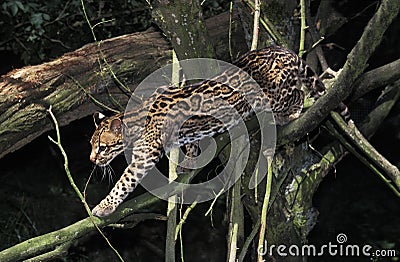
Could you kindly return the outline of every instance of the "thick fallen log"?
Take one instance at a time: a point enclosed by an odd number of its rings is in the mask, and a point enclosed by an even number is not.
[[[90,99],[89,94],[108,105],[113,106],[110,100],[110,94],[122,104],[126,103],[128,96],[124,95],[120,86],[116,85],[110,73],[110,67],[127,86],[133,86],[141,79],[162,65],[169,61],[170,46],[158,31],[151,29],[145,32],[121,36],[101,42],[99,46],[95,44],[89,44],[73,52],[68,53],[53,61],[12,71],[0,78],[0,158],[9,153],[21,147],[52,127],[46,111],[51,104],[62,125],[66,125],[70,122],[88,115],[95,111],[97,106]],[[99,51],[100,49],[109,66],[105,65]]]

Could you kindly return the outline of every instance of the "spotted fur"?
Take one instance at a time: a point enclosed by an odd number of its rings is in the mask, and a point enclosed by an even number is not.
[[[140,106],[125,114],[120,114],[107,118],[99,113],[95,113],[96,130],[91,138],[92,151],[89,159],[98,165],[105,165],[110,163],[112,159],[123,151],[124,145],[132,148],[132,160],[117,183],[105,199],[92,210],[93,214],[100,217],[106,216],[113,212],[118,206],[138,184],[147,173],[171,147],[185,145],[230,129],[241,120],[237,118],[247,119],[256,111],[265,110],[269,105],[274,114],[277,125],[283,125],[299,116],[304,104],[305,90],[315,97],[321,96],[325,91],[325,87],[311,68],[291,50],[277,46],[273,46],[247,53],[233,63],[244,71],[232,69],[225,71],[213,78],[181,88],[170,86],[160,87]],[[254,87],[254,80],[260,85],[261,91]],[[127,139],[123,145],[122,132]]]

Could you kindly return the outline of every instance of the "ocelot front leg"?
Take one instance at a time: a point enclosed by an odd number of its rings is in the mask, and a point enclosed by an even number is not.
[[[145,137],[136,141],[133,146],[132,159],[130,164],[124,171],[122,175],[106,198],[101,201],[92,211],[93,215],[100,217],[106,216],[114,212],[116,209],[130,193],[136,188],[140,181],[155,165],[159,160],[163,154],[162,147],[156,146],[154,142],[149,137]]]

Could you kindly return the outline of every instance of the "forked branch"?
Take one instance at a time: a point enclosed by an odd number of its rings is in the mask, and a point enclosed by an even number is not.
[[[383,34],[394,19],[398,15],[400,7],[400,1],[383,0],[378,9],[367,25],[360,39],[349,54],[343,69],[338,76],[332,88],[313,105],[310,109],[305,112],[303,116],[288,125],[281,128],[278,134],[278,145],[286,144],[291,141],[297,140],[317,127],[330,112],[338,106],[341,101],[348,97],[352,90],[351,87],[356,79],[365,69],[368,60],[382,40]]]

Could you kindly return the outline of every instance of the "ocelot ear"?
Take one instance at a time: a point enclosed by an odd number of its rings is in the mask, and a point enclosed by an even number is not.
[[[96,126],[97,127],[106,117],[105,115],[99,112],[95,112],[93,116],[94,122]]]
[[[109,128],[111,131],[112,132],[116,135],[120,134],[122,130],[122,123],[121,119],[117,118],[116,118],[112,120],[110,124]]]

